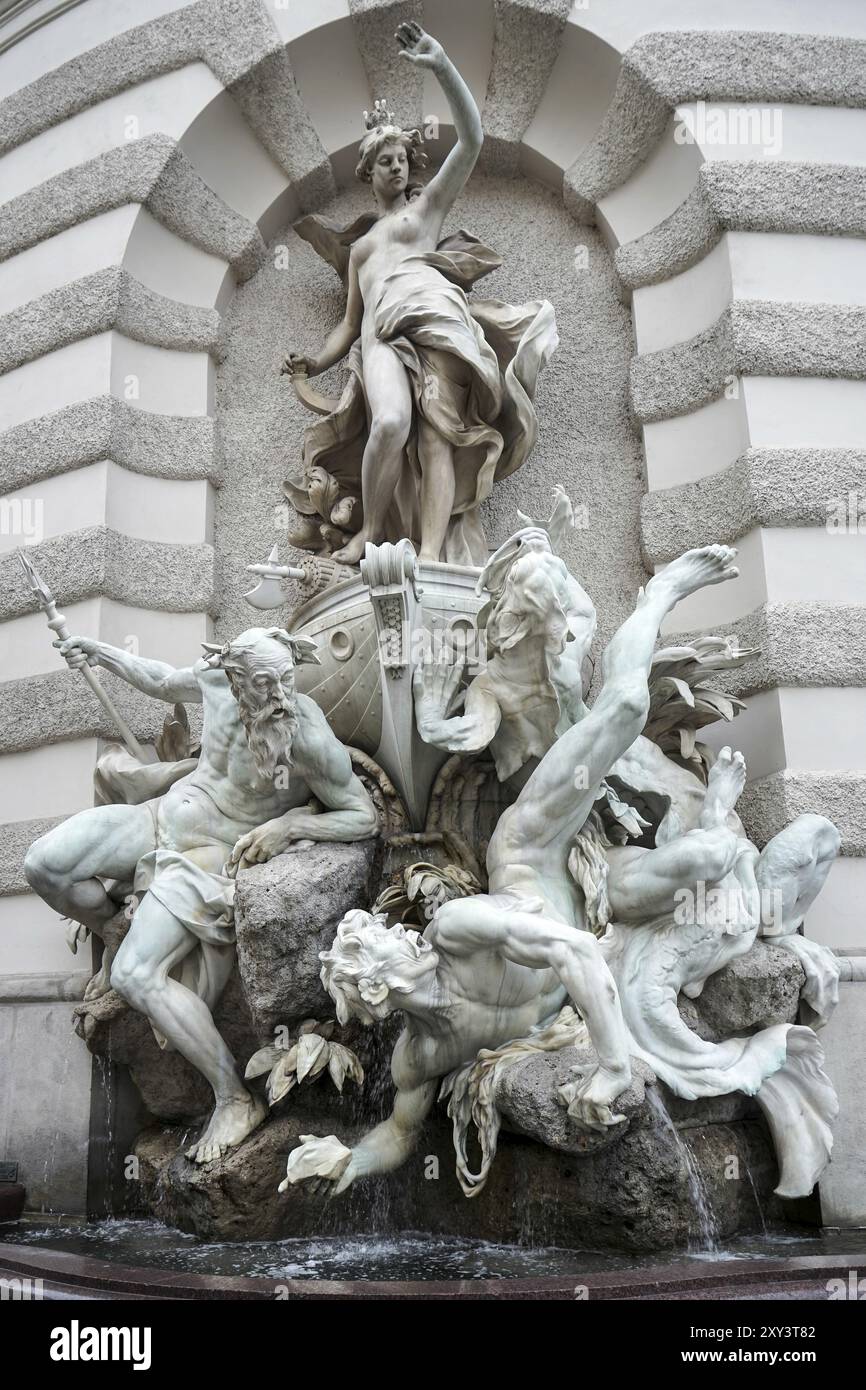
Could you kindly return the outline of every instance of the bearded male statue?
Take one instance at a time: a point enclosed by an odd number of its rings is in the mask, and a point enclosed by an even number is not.
[[[25,871],[32,888],[55,910],[98,935],[119,909],[112,883],[134,887],[135,914],[110,969],[110,987],[149,1019],[162,1045],[176,1049],[204,1075],[214,1091],[215,1107],[206,1129],[186,1155],[201,1163],[216,1159],[229,1147],[239,1144],[264,1118],[265,1106],[245,1088],[231,1054],[216,1028],[211,1014],[234,964],[233,880],[238,868],[273,857],[297,840],[348,841],[375,836],[379,824],[373,803],[352,769],[350,757],[313,700],[295,691],[294,666],[317,659],[314,642],[276,628],[252,628],[222,647],[208,643],[209,656],[182,670],[76,635],[56,644],[71,667],[98,664],[145,693],[168,702],[197,702],[205,707],[198,764],[160,796],[134,805],[104,805],[79,812],[35,842],[26,856]],[[312,795],[326,808],[318,814],[305,808]]]

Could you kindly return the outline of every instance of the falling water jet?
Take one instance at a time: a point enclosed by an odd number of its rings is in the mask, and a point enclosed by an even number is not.
[[[713,1212],[707,1188],[693,1151],[687,1140],[683,1139],[672,1120],[663,1099],[655,1086],[647,1086],[646,1097],[651,1108],[671,1135],[677,1148],[685,1163],[690,1197],[698,1219],[698,1229],[697,1234],[700,1244],[696,1244],[690,1226],[689,1237],[689,1253],[716,1253],[719,1248],[718,1224]]]

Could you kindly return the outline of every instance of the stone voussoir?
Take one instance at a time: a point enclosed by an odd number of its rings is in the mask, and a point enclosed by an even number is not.
[[[221,315],[215,310],[177,302],[148,289],[120,266],[105,268],[52,291],[0,317],[0,375],[48,353],[95,334],[114,329],[137,341],[173,350],[206,352],[217,358]]]
[[[166,229],[230,264],[238,281],[245,281],[260,267],[267,251],[259,228],[223,201],[203,180],[174,140],[161,133],[135,140],[67,169],[6,203],[0,227],[0,262],[7,259],[83,221],[129,203],[141,203]]]
[[[686,414],[721,396],[736,375],[828,377],[854,379],[866,378],[866,309],[861,306],[752,300],[733,301],[713,325],[693,337],[660,350],[633,356],[630,371],[631,406],[635,417],[641,424]]]
[[[677,106],[696,100],[860,106],[866,105],[866,84],[863,80],[865,44],[861,39],[753,31],[695,30],[643,34],[624,56],[613,102],[596,136],[565,174],[565,202],[580,220],[593,220],[597,201],[622,185],[652,153]]]
[[[79,402],[31,420],[0,433],[0,477],[3,481],[0,491],[9,492],[107,458],[130,471],[156,477],[180,479],[205,479],[219,486],[222,462],[216,423],[210,416],[167,416],[143,410],[110,396],[102,396]]]
[[[707,163],[699,171],[697,185],[672,214],[642,236],[617,248],[613,263],[625,291],[662,282],[690,268],[715,246],[725,231],[732,230],[857,237],[866,235],[866,169],[860,166],[781,161],[722,161]]]
[[[333,179],[327,157],[300,96],[285,47],[260,0],[200,0],[129,29],[47,72],[0,103],[1,155],[80,112],[138,84],[198,61],[205,63],[228,90],[263,146],[308,200],[326,198],[333,190]]]
[[[399,24],[411,21],[423,23],[423,0],[349,0],[348,7],[354,29],[356,44],[364,66],[372,99],[384,99],[395,113],[398,122],[406,128],[421,127],[426,114],[423,104],[424,74],[422,70],[401,57],[393,36]],[[444,109],[440,116],[447,117]]]
[[[559,50],[559,42],[572,6],[571,0],[533,0],[529,3],[514,4],[509,0],[494,0],[494,34],[491,66],[481,115],[484,132],[484,144],[479,160],[479,167],[489,173],[514,175],[519,171],[519,143],[535,114],[546,87]]]
[[[825,526],[840,507],[847,511],[849,494],[866,494],[866,449],[749,449],[731,466],[709,476],[646,494],[641,505],[642,552],[648,568],[670,561],[686,549],[714,542],[733,543],[755,527]]]

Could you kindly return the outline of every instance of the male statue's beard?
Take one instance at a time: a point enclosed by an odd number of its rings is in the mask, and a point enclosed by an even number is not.
[[[290,767],[293,738],[299,726],[293,703],[285,695],[278,701],[269,696],[262,701],[240,685],[234,691],[250,751],[259,774],[268,779],[273,777],[279,763]]]

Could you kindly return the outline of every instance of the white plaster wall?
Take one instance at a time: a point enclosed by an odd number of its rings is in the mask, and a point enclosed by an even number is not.
[[[533,118],[524,134],[522,142],[527,151],[536,154],[562,171],[571,166],[599,127],[615,90],[620,63],[619,53],[572,21],[566,26],[549,81]]]
[[[0,377],[0,421],[5,430],[45,414],[47,405],[51,410],[58,410],[68,405],[97,396],[110,393],[111,371],[111,333],[102,333],[74,343],[38,358]]]
[[[73,957],[65,941],[66,925],[58,914],[34,894],[27,893],[0,897],[0,954],[3,976],[24,974],[43,975],[62,975],[90,967],[90,946],[86,945]]]
[[[689,339],[713,326],[733,301],[746,300],[846,305],[866,305],[866,240],[850,237],[826,237],[777,233],[727,232],[711,251],[689,269],[657,284],[638,288],[632,295],[637,349],[640,353],[656,351]]]
[[[703,161],[701,152],[696,145],[678,145],[673,138],[674,125],[671,120],[665,135],[648,158],[626,182],[599,200],[598,207],[599,225],[610,245],[614,247],[644,235],[673,213],[685,200],[694,187]]]
[[[42,480],[37,487],[31,486],[0,497],[0,518],[8,507],[20,506],[22,518],[40,519],[40,540],[92,526],[105,525],[126,536],[168,543],[187,544],[206,543],[211,539],[212,521],[208,482],[201,480],[171,480],[133,473],[107,459],[70,472]],[[21,538],[0,528],[0,554],[19,548]]]
[[[748,377],[742,379],[742,390],[749,421],[750,441],[754,447],[801,448],[815,447],[832,448],[859,448],[866,437],[866,382],[853,379]]]
[[[41,4],[29,8],[0,31],[0,43],[12,45],[0,53],[0,98],[20,89],[45,73],[119,34],[159,16],[194,4],[197,0],[90,0],[52,18],[32,35],[12,44],[12,39],[41,15],[49,16],[56,5],[56,0],[42,0]]]
[[[0,263],[0,313],[6,313],[75,280],[121,262],[138,213],[138,205],[126,205],[80,223],[55,236],[51,237]]]
[[[206,352],[182,352],[146,344],[114,332],[109,335],[111,339],[110,393],[120,400],[126,400],[137,408],[162,415],[191,416],[212,414],[213,408],[213,363]]]
[[[679,603],[662,627],[665,634],[736,623],[765,602],[822,602],[840,604],[861,604],[866,596],[866,546],[863,534],[835,533],[816,527],[756,528],[737,542],[739,577],[731,582],[703,589]]]
[[[83,738],[0,756],[0,822],[59,817],[66,816],[92,805],[92,778],[97,752],[97,741],[92,738]]]
[[[785,449],[806,448],[860,448],[866,433],[866,382],[855,380],[801,377],[740,377],[727,388],[731,392],[686,414],[647,423],[643,428],[649,491],[671,487],[714,474],[733,464],[748,447]]]
[[[750,436],[750,421],[745,408],[745,383],[740,381],[736,395],[721,397],[687,414],[645,424],[643,429],[648,491],[668,488],[716,473],[729,466],[755,441]]]
[[[866,11],[859,0],[837,0],[819,7],[809,0],[727,0],[723,7],[699,0],[654,0],[651,6],[637,0],[606,0],[601,5],[590,0],[576,0],[571,13],[571,20],[604,38],[620,51],[627,49],[643,34],[658,31],[699,28],[706,30],[752,30],[789,33],[866,36]]]
[[[231,207],[254,223],[281,198],[288,217],[291,204],[291,194],[287,177],[264,149],[243,119],[232,97],[213,78],[216,88],[208,103],[183,130],[179,146],[207,184]],[[267,234],[272,234],[280,224],[279,212]]]
[[[727,235],[703,258],[687,270],[657,284],[636,289],[633,293],[632,303],[637,349],[639,353],[657,351],[693,337],[715,323],[730,303],[734,295],[728,239]]]
[[[196,62],[170,73],[150,79],[92,106],[7,153],[0,161],[0,185],[3,201],[12,199],[64,170],[92,159],[130,140],[157,133],[179,138],[189,129],[199,112],[224,91],[219,81],[204,63]]]
[[[866,690],[861,688],[807,687],[779,687],[749,695],[746,708],[732,723],[717,723],[702,731],[700,739],[717,752],[726,744],[738,748],[745,757],[750,781],[758,780],[786,767],[800,771],[848,771],[861,765],[866,753]]]
[[[98,635],[101,641],[182,667],[193,664],[200,654],[200,643],[209,640],[211,623],[208,615],[200,613],[161,613],[124,604],[105,598],[92,598],[83,602],[65,605],[63,609],[71,633],[88,636]],[[0,668],[6,681],[69,669],[52,644],[53,634],[47,629],[44,616],[40,611],[0,624]],[[69,680],[82,679],[70,673]],[[0,820],[17,817],[0,815]]]
[[[220,309],[233,293],[236,285],[235,278],[226,261],[191,244],[167,229],[143,207],[134,204],[135,218],[122,253],[123,267],[142,284],[165,297],[187,304]]]

